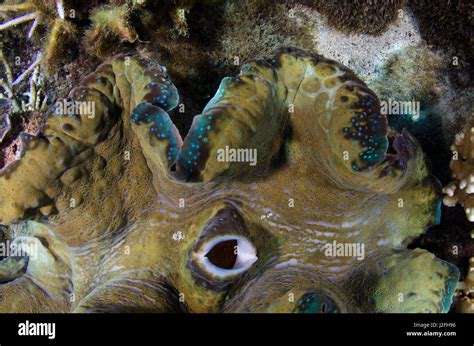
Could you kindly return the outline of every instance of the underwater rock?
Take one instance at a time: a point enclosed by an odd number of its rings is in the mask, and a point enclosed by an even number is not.
[[[22,225],[17,241],[33,243],[40,249],[38,259],[31,258],[26,275],[0,286],[0,311],[116,312],[187,311],[197,312],[236,311],[361,312],[447,312],[459,274],[456,267],[422,250],[408,250],[405,245],[438,220],[440,189],[427,167],[423,153],[415,139],[406,131],[388,136],[387,119],[381,114],[378,98],[352,71],[335,61],[295,48],[281,48],[268,58],[247,63],[239,76],[224,78],[215,96],[195,119],[189,133],[182,139],[173,122],[173,109],[179,105],[178,91],[167,75],[166,68],[146,57],[121,55],[101,65],[49,111],[47,124],[42,135],[24,137],[25,148],[21,159],[3,168],[0,177],[0,224]],[[219,148],[256,150],[257,163],[218,160]],[[283,300],[290,292],[295,298],[293,305],[283,305]],[[54,281],[45,273],[55,273]],[[73,292],[76,300],[66,299]]]

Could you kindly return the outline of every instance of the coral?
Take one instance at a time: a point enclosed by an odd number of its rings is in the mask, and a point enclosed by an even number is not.
[[[404,11],[404,8],[406,4],[406,0],[391,0],[382,2],[358,0],[352,1],[322,0],[316,0],[312,5],[326,17],[329,24],[346,33],[359,33],[375,35],[383,33],[389,24],[397,20],[400,10]]]
[[[443,59],[423,45],[416,46],[406,46],[398,50],[389,56],[383,67],[378,80],[374,81],[373,86],[380,98],[384,100],[392,99],[402,101],[415,101],[421,103],[424,108],[435,103],[440,92],[440,86],[442,79],[441,71]]]
[[[461,283],[461,287],[458,292],[459,294],[457,298],[456,311],[462,313],[474,313],[474,257],[471,257],[468,269],[468,273],[465,280]]]
[[[48,33],[43,50],[41,54],[41,59],[44,63],[48,72],[54,71],[57,67],[59,59],[67,55],[66,45],[70,44],[75,41],[76,35],[76,28],[69,18],[68,13],[63,0],[47,1],[38,1],[32,0],[24,2],[11,4],[0,5],[0,12],[9,18],[13,14],[26,13],[5,21],[0,25],[0,30],[4,30],[13,27],[17,26],[23,23],[33,21],[27,36],[28,40],[34,38],[39,26],[47,27]]]
[[[109,54],[111,49],[115,48],[117,42],[134,42],[138,39],[138,35],[130,22],[131,9],[128,4],[124,4],[124,5],[117,7],[106,5],[96,8],[92,12],[90,18],[92,22],[91,28],[86,31],[84,43],[89,49],[89,54],[95,55],[101,57],[105,57]]]
[[[427,44],[437,50],[443,50],[449,57],[449,68],[450,80],[455,86],[460,87],[472,86],[472,65],[474,48],[471,31],[474,18],[474,6],[472,2],[467,0],[449,1],[438,0],[426,1],[413,0],[408,2],[407,6],[414,14],[419,24],[419,30],[423,38]],[[456,57],[456,64],[454,64],[454,57]]]
[[[0,117],[0,144],[11,129],[10,110],[11,107],[8,101],[9,100],[2,99],[0,105],[1,114]]]
[[[12,107],[12,113],[24,112],[29,111],[45,110],[47,105],[47,97],[42,89],[42,76],[40,73],[40,56],[23,72],[14,80],[13,77],[10,65],[5,58],[1,49],[0,51],[0,61],[3,65],[6,81],[4,79],[0,79],[0,83],[6,94],[0,93],[0,98],[8,99],[11,103]],[[29,91],[20,96],[22,98],[17,98],[19,93],[16,89],[20,83],[30,74],[29,83]]]
[[[453,154],[450,164],[451,172],[453,180],[442,190],[445,194],[443,201],[446,206],[453,206],[458,203],[465,208],[466,215],[470,222],[474,222],[474,153],[473,148],[474,138],[474,126],[471,119],[467,125],[456,135],[454,143],[451,147]]]
[[[6,79],[0,79],[0,85],[3,89],[5,93],[0,93],[0,97],[3,99],[9,99],[14,112],[19,112],[20,108],[18,101],[14,97],[14,93],[13,86],[14,82],[12,73],[10,65],[5,58],[2,50],[0,50],[0,62],[2,63]]]
[[[83,41],[85,51],[89,54],[103,59],[120,52],[126,52],[130,47],[135,46],[139,42],[155,42],[166,45],[166,41],[176,42],[180,39],[189,37],[189,27],[187,18],[195,2],[194,0],[184,0],[168,2],[131,1],[111,0],[108,4],[97,7],[92,10],[90,15],[91,25],[85,32],[85,37]]]
[[[4,73],[6,79],[0,79],[0,85],[6,94],[0,93],[0,97],[1,103],[0,108],[1,114],[0,143],[0,165],[3,166],[18,159],[22,148],[21,140],[18,136],[20,132],[19,129],[28,134],[33,135],[38,134],[43,119],[39,112],[45,110],[47,105],[47,95],[43,92],[42,74],[40,73],[39,58],[29,67],[15,79],[14,79],[11,67],[0,48],[0,61],[3,65]],[[22,93],[20,89],[22,81],[28,81],[29,91]],[[29,79],[25,78],[29,75]]]
[[[238,66],[242,63],[269,54],[278,47],[284,45],[297,46],[309,50],[314,50],[316,43],[313,36],[315,25],[314,21],[298,7],[290,7],[285,4],[266,0],[260,1],[247,0],[243,1],[227,1],[219,11],[223,24],[216,36],[216,47],[209,53],[217,64],[225,64],[229,66]]]
[[[191,3],[184,4],[184,3],[177,6],[172,16],[174,24],[175,24],[175,29],[178,35],[181,36],[188,37],[189,35],[189,27],[187,22],[186,17],[189,13],[192,7]]]
[[[444,115],[441,117],[444,135],[443,142],[449,147],[454,137],[468,121],[474,107],[474,100],[472,96],[474,93],[474,86],[463,89],[456,88],[449,84],[440,97],[440,101],[436,106],[436,113]]]
[[[70,93],[68,100],[59,100],[51,110],[43,134],[23,137],[25,148],[20,159],[2,168],[0,179],[0,223],[9,225],[9,240],[39,246],[39,258],[30,257],[26,273],[0,286],[0,311],[121,312],[179,311],[208,312],[224,311],[367,312],[447,312],[459,274],[456,268],[422,250],[408,250],[404,246],[438,218],[439,187],[427,168],[423,152],[409,132],[388,135],[387,120],[379,111],[379,99],[353,72],[335,61],[295,48],[281,48],[269,58],[247,63],[238,77],[224,78],[215,96],[195,119],[189,133],[182,139],[171,118],[180,98],[164,67],[146,57],[121,55],[101,65]],[[219,149],[255,150],[256,163],[219,160]],[[358,256],[351,253],[327,252],[338,245],[357,248]]]

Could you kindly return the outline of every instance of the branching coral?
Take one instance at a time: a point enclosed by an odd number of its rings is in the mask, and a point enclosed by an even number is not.
[[[26,149],[21,160],[9,164],[0,171],[0,222],[19,229],[13,241],[30,241],[40,247],[39,259],[30,258],[26,274],[0,286],[0,311],[124,312],[177,311],[211,312],[276,311],[326,312],[325,305],[333,312],[445,312],[449,308],[458,276],[457,268],[420,249],[412,251],[403,248],[407,241],[423,232],[437,218],[438,187],[427,169],[423,153],[414,139],[407,131],[393,137],[393,146],[388,150],[387,120],[380,112],[377,97],[352,71],[334,61],[294,48],[282,48],[266,59],[249,62],[237,77],[224,78],[217,92],[195,121],[183,140],[172,120],[172,111],[179,103],[178,91],[168,77],[165,68],[149,58],[121,55],[101,65],[52,110],[43,134],[24,138]],[[244,160],[219,160],[219,149],[255,150],[259,157],[253,166]],[[365,246],[363,263],[353,255],[331,255],[326,248],[334,243]],[[225,255],[230,248],[235,257],[229,261]],[[285,300],[290,293],[296,297],[293,303]],[[174,235],[179,230],[182,235],[178,244]],[[78,107],[64,107],[66,101]]]
[[[10,100],[13,108],[13,111],[16,112],[20,111],[20,107],[18,102],[15,98],[13,87],[14,83],[13,77],[10,65],[5,58],[2,50],[0,50],[0,62],[2,63],[6,80],[4,78],[0,79],[0,85],[3,89],[5,93],[0,93],[0,98],[6,98]]]
[[[470,222],[474,222],[474,128],[472,116],[469,122],[455,137],[454,143],[451,147],[453,154],[450,165],[453,181],[448,184],[443,190],[446,195],[443,200],[444,204],[448,206],[453,206],[459,203],[465,209],[466,215]]]
[[[36,135],[41,127],[41,124],[44,118],[40,112],[45,110],[47,105],[47,97],[43,89],[42,75],[40,72],[40,58],[38,58],[25,70],[18,77],[14,78],[13,72],[11,66],[4,55],[2,49],[0,49],[0,61],[3,66],[3,73],[4,79],[0,79],[0,85],[4,91],[0,93],[1,104],[0,109],[1,122],[0,131],[0,165],[3,166],[18,160],[25,148],[22,142],[20,132],[30,135]],[[27,91],[24,90],[28,87]]]
[[[0,98],[1,102],[0,109],[1,120],[0,133],[0,165],[5,165],[18,159],[21,152],[24,148],[21,143],[18,128],[22,128],[23,132],[31,135],[37,134],[42,122],[43,117],[39,112],[45,110],[47,105],[47,97],[43,90],[40,72],[39,59],[38,59],[18,77],[14,80],[11,67],[3,55],[3,51],[0,48],[0,61],[3,65],[5,79],[0,79],[0,85],[4,90],[5,94],[0,92]],[[29,74],[29,90],[22,93],[19,89],[21,83]]]
[[[14,80],[11,67],[4,55],[2,50],[0,48],[0,62],[2,63],[4,72],[6,79],[0,79],[0,85],[3,89],[5,93],[0,93],[0,98],[6,98],[12,103],[12,113],[24,112],[29,111],[45,110],[47,103],[47,97],[42,89],[42,76],[40,73],[40,66],[39,66],[41,55],[24,71]],[[20,84],[29,74],[29,90],[19,95],[20,94],[19,90],[16,90]]]

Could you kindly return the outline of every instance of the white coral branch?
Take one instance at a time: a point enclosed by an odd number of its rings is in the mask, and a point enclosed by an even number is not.
[[[29,13],[24,15],[7,21],[1,24],[0,25],[0,30],[3,30],[20,24],[28,21],[35,20],[38,16],[39,15],[35,12],[31,13]]]
[[[0,63],[2,63],[5,71],[6,79],[0,79],[0,85],[4,90],[8,99],[10,99],[12,103],[12,109],[13,113],[23,111],[41,110],[46,109],[47,99],[47,95],[43,99],[41,98],[42,90],[38,86],[40,79],[40,68],[39,64],[41,60],[41,54],[39,54],[34,62],[17,78],[13,82],[13,77],[11,68],[4,56],[2,51],[0,49]],[[27,96],[28,101],[22,100],[20,101],[21,107],[15,97],[14,88],[17,85],[31,73],[31,76],[29,82],[29,91],[23,94]],[[0,93],[0,97],[4,97],[4,95]]]
[[[40,62],[43,54],[39,53],[35,61],[19,76],[17,78],[12,84],[13,86],[18,84],[30,73],[31,73]]]

